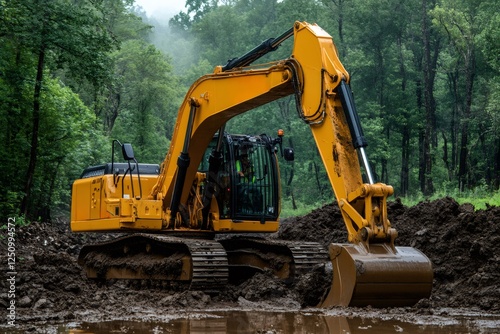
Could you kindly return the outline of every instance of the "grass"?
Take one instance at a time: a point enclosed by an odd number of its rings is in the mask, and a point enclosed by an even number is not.
[[[424,197],[423,195],[400,197],[403,204],[410,207],[415,205],[423,201],[428,200],[430,201],[439,199],[445,197],[451,197],[455,199],[459,204],[469,203],[473,205],[476,210],[486,209],[487,205],[492,206],[500,206],[500,191],[490,192],[492,191],[487,191],[481,188],[476,188],[476,189],[460,192],[457,190],[449,192],[438,192],[432,196],[428,197]]]
[[[323,203],[305,204],[297,202],[296,205],[297,205],[297,209],[295,211],[292,207],[292,205],[291,201],[287,200],[283,200],[282,203],[280,218],[284,219],[285,218],[292,217],[303,216],[318,208],[322,207],[329,203]],[[333,203],[333,198],[332,201]]]

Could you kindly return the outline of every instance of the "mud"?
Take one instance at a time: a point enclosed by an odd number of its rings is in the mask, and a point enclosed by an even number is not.
[[[420,301],[417,307],[427,308],[432,307],[473,307],[496,312],[500,311],[500,289],[498,288],[500,280],[500,208],[488,206],[486,210],[475,211],[471,204],[459,205],[453,198],[444,198],[439,200],[422,202],[413,207],[405,207],[399,199],[389,203],[388,208],[389,219],[398,232],[396,246],[410,246],[420,250],[429,257],[433,265],[434,277],[431,299]],[[278,233],[278,237],[283,239],[317,241],[322,242],[325,246],[332,242],[345,242],[347,235],[337,205],[332,204],[316,210],[305,216],[286,220]]]
[[[52,224],[34,223],[25,227],[18,227],[16,233],[16,323],[24,325],[42,322],[95,321],[110,319],[123,319],[146,313],[159,315],[186,310],[231,309],[279,310],[296,311],[315,305],[330,284],[328,265],[317,268],[293,283],[274,278],[270,272],[259,273],[240,284],[230,284],[219,294],[211,295],[198,291],[185,291],[185,285],[143,280],[129,281],[125,280],[93,281],[87,279],[77,261],[79,251],[84,244],[100,242],[116,237],[116,235],[88,234],[74,234],[69,231],[67,222],[56,222]],[[413,207],[406,207],[397,200],[389,203],[389,217],[393,226],[398,230],[397,245],[410,246],[421,249],[433,262],[434,278],[433,290],[430,299],[422,300],[412,307],[398,309],[398,312],[424,316],[449,309],[459,309],[465,312],[500,313],[500,252],[498,246],[500,242],[500,207],[489,207],[484,210],[475,211],[471,204],[460,205],[450,198],[421,203]],[[332,204],[316,210],[305,216],[287,219],[283,221],[280,231],[269,237],[286,240],[318,241],[326,246],[332,242],[346,242],[346,234],[338,207]],[[0,316],[5,319],[5,311],[9,303],[6,279],[0,281]],[[7,247],[5,238],[0,238],[0,262],[7,264]],[[377,310],[376,313],[394,312],[390,310]]]

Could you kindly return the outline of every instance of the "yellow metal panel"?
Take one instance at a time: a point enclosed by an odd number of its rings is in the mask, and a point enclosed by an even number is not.
[[[121,229],[142,230],[161,230],[162,228],[162,220],[160,219],[136,219],[133,223],[125,222],[127,223],[123,222],[119,225]]]
[[[162,226],[162,221],[157,219],[138,219],[134,222],[123,222],[123,219],[117,218],[111,218],[107,219],[86,220],[82,221],[71,221],[71,230],[74,232],[89,232],[96,231],[139,230],[160,230]]]
[[[90,218],[90,207],[91,179],[81,179],[75,181],[72,188],[71,221],[81,220],[85,220]]]
[[[155,200],[137,200],[134,204],[138,218],[158,219],[161,219],[162,215],[162,202]]]
[[[74,232],[85,232],[100,231],[104,231],[119,230],[121,224],[119,218],[111,218],[109,219],[85,220],[81,221],[77,220],[71,222],[71,230]]]
[[[101,218],[101,212],[100,214],[101,204],[101,185],[102,179],[100,178],[93,178],[90,184],[90,219],[96,219]]]
[[[231,220],[227,219],[222,220],[216,221],[213,223],[214,227],[214,231],[219,232],[264,232],[272,233],[277,231],[279,227],[279,221],[268,221],[263,224],[258,221],[243,221],[235,222]]]
[[[131,217],[132,215],[132,204],[133,204],[131,199],[123,198],[121,199],[120,200],[120,216],[123,217]]]

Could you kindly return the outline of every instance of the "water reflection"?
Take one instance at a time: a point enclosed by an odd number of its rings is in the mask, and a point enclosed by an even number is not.
[[[394,320],[366,319],[359,317],[327,316],[311,313],[307,314],[282,312],[232,312],[220,312],[192,314],[186,319],[178,319],[165,322],[148,322],[117,321],[97,323],[83,323],[73,328],[67,328],[63,333],[93,334],[108,333],[178,333],[187,334],[210,333],[225,334],[236,333],[240,334],[251,333],[307,333],[362,334],[397,333],[425,333],[436,334],[445,333],[449,334],[458,333],[496,333],[495,326],[479,328],[469,319],[456,320],[434,324],[413,324]],[[492,323],[500,324],[498,319]]]

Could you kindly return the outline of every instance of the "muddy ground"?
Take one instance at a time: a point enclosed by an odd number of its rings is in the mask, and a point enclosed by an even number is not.
[[[111,281],[103,284],[87,280],[76,261],[77,255],[83,244],[109,239],[111,235],[89,234],[74,234],[69,231],[67,222],[57,222],[50,224],[34,223],[25,227],[18,227],[16,232],[16,323],[25,325],[49,321],[59,322],[133,318],[135,314],[165,314],[180,310],[230,309],[281,309],[298,310],[315,304],[328,283],[322,267],[294,283],[287,283],[279,280],[266,273],[258,274],[238,285],[230,285],[218,295],[209,295],[199,291],[183,291],[167,284],[144,281]],[[421,203],[413,207],[406,207],[397,200],[389,203],[389,219],[400,234],[395,244],[414,247],[424,252],[432,260],[434,273],[433,291],[430,299],[421,300],[415,306],[399,310],[411,314],[432,314],[435,309],[452,308],[500,314],[500,250],[500,207],[489,207],[485,210],[474,211],[472,204],[460,205],[450,197],[439,200]],[[346,242],[346,234],[338,207],[332,204],[316,210],[305,216],[290,218],[283,221],[280,231],[271,237],[288,240],[318,241],[327,247],[330,242]],[[7,295],[8,283],[6,279],[0,281],[0,316],[5,319],[5,311],[10,300]],[[7,263],[7,252],[6,239],[2,236],[0,243],[2,269]]]

